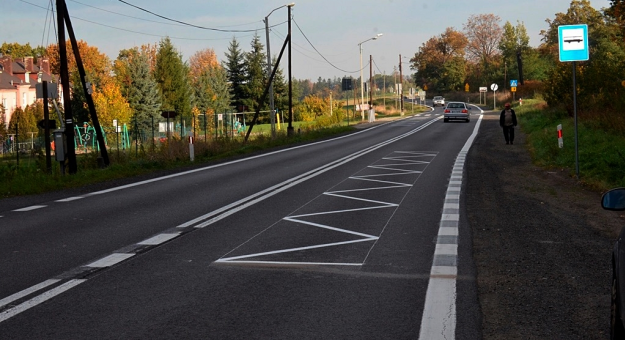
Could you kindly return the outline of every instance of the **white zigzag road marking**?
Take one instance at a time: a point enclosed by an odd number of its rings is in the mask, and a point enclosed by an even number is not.
[[[362,179],[372,177],[392,176],[403,176],[411,174],[409,173],[395,173],[391,174],[376,174],[368,175],[354,176],[348,178],[350,179]],[[416,171],[412,173],[423,173],[420,171]]]
[[[240,259],[271,255],[277,254],[294,252],[298,251],[314,249],[329,247],[362,242],[372,241],[376,241],[379,237],[370,237],[372,238],[367,238],[349,241],[340,242],[324,244],[316,245],[312,246],[302,247],[272,251],[260,253],[244,255],[233,257],[220,259],[214,262],[231,262]]]
[[[388,189],[401,188],[410,187],[413,185],[407,184],[403,184],[399,185],[399,184],[394,186],[378,187],[370,188],[354,189],[346,190],[334,191],[331,193],[344,193],[355,192],[364,191],[379,190]]]
[[[411,159],[423,157],[434,157],[438,154],[430,152],[426,153],[405,151],[398,151],[405,156],[397,157],[387,156],[378,161],[389,160],[399,163],[371,165],[366,168],[379,170],[394,171],[393,173],[389,173],[355,176],[347,177],[352,180],[391,184],[390,186],[340,190],[324,192],[322,195],[375,204],[367,207],[329,211],[283,217],[284,221],[303,224],[319,228],[362,237],[364,238],[354,240],[278,250],[230,257],[224,257],[214,262],[219,263],[258,264],[289,265],[342,265],[359,266],[365,263],[340,263],[308,262],[268,261],[244,260],[251,258],[270,255],[289,253],[306,250],[344,245],[370,241],[377,241],[380,237],[371,235],[304,220],[302,218],[377,209],[392,208],[398,208],[398,204],[355,197],[341,194],[386,189],[395,189],[410,188],[414,184],[373,179],[373,177],[422,174],[422,171],[402,169],[395,167],[410,165],[429,165],[430,162]]]
[[[397,182],[386,181],[373,179],[358,177],[350,177],[350,179],[354,179],[364,181],[377,182],[381,183],[385,183],[403,186],[412,186],[412,184]],[[352,189],[355,191],[362,190],[360,189]],[[371,190],[376,189],[375,187],[374,188],[370,188]],[[367,188],[365,188],[364,190],[369,189]],[[339,191],[333,191],[336,192],[341,192]]]
[[[403,169],[391,168],[383,166],[368,166],[368,168],[378,169],[383,170],[390,170],[394,171],[403,172],[407,174],[422,173],[421,171],[409,170]]]
[[[355,235],[364,237],[365,238],[378,238],[375,236],[371,235],[343,229],[321,224],[310,222],[303,220],[297,219],[290,217],[286,217],[288,218],[284,218],[284,220],[305,224],[313,226],[320,228],[327,229],[340,232],[343,233]],[[301,215],[304,216],[308,216],[306,215]],[[301,216],[296,216],[299,217]]]
[[[397,205],[393,205],[389,204],[389,205],[376,206],[359,208],[341,210],[331,211],[327,211],[316,213],[307,214],[288,217],[283,218],[287,220],[293,217],[303,217],[318,216],[336,214],[343,213],[360,211],[378,209],[389,208]]]
[[[327,192],[323,194],[325,195],[339,197],[349,199],[366,202],[375,203],[382,205],[382,207],[394,206],[398,206],[397,205],[392,203],[379,201],[372,200],[361,198],[343,195],[339,195],[332,192]],[[378,208],[376,207],[370,207],[373,208]]]

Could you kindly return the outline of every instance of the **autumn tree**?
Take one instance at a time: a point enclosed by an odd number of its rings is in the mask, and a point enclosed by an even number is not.
[[[93,99],[100,124],[104,127],[113,125],[113,120],[117,120],[117,122],[120,126],[124,123],[130,124],[131,110],[129,105],[122,93],[121,86],[116,82],[110,81],[101,86],[100,90],[93,93]]]
[[[463,26],[464,32],[468,40],[467,51],[467,60],[473,64],[474,76],[476,82],[483,83],[487,83],[496,79],[503,73],[503,69],[500,58],[499,43],[503,33],[502,29],[499,25],[500,17],[493,14],[482,14],[478,15],[471,15]]]
[[[111,77],[112,65],[110,59],[96,47],[90,46],[83,40],[79,40],[77,43],[82,62],[89,82],[97,86]],[[50,60],[50,66],[52,74],[60,74],[60,60],[58,44],[53,44],[48,46],[46,53]],[[72,45],[69,40],[66,44],[67,52],[68,67],[70,74],[70,78],[75,79],[71,76],[78,73]]]
[[[195,53],[195,54],[190,57],[189,62],[189,76],[191,81],[195,82],[202,72],[211,68],[219,65],[216,54],[213,49],[205,49]]]
[[[467,44],[467,40],[463,33],[459,32],[452,28],[447,28],[443,34],[431,38],[422,45],[419,50],[410,60],[412,69],[416,69],[417,73],[414,75],[415,81],[419,86],[427,85],[432,90],[440,92],[454,90],[459,90],[464,84],[466,75],[465,60],[465,51]]]
[[[216,112],[224,113],[230,109],[232,97],[226,71],[218,62],[214,50],[210,49],[205,49],[196,53],[190,58],[189,65],[189,78],[192,82],[195,95],[195,104],[198,112],[202,114],[212,114]]]
[[[196,101],[196,105],[200,113],[205,114],[223,113],[230,110],[231,106],[231,95],[227,77],[227,73],[221,65],[217,64],[209,64],[206,68],[202,69],[194,85]]]
[[[106,54],[100,52],[97,47],[90,46],[84,41],[81,40],[77,42],[80,55],[86,75],[86,81],[90,83],[94,92],[100,91],[101,87],[108,82],[112,80],[112,64]],[[86,95],[83,88],[78,71],[75,57],[71,43],[67,41],[67,53],[68,67],[71,85],[72,105],[72,114],[76,122],[87,122],[91,120],[90,114],[86,102]],[[48,46],[46,54],[50,60],[51,73],[55,74],[60,74],[60,59],[58,45],[54,44]]]

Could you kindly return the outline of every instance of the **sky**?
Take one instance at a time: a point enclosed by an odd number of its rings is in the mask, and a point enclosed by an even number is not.
[[[448,26],[460,31],[471,15],[492,14],[500,17],[502,27],[507,21],[516,26],[518,21],[524,24],[530,37],[530,45],[537,46],[541,43],[540,31],[548,28],[545,19],[554,19],[557,12],[566,12],[570,4],[570,0],[428,0],[294,0],[295,4],[292,8],[292,76],[298,79],[323,79],[348,76],[360,77],[360,50],[358,46],[361,41],[364,77],[369,78],[369,56],[373,57],[373,74],[392,74],[399,64],[401,55],[404,75],[410,74],[409,60],[425,41],[444,32]],[[195,52],[210,48],[214,50],[219,60],[224,61],[231,41],[235,37],[243,51],[249,51],[254,34],[258,34],[263,45],[267,46],[264,19],[268,16],[271,55],[277,56],[288,33],[288,14],[286,5],[292,0],[186,0],[163,1],[142,0],[66,0],[76,37],[97,48],[112,60],[116,59],[120,50],[158,42],[168,35],[186,62]],[[0,43],[4,42],[46,46],[56,42],[55,23],[49,10],[51,0],[2,0],[0,15]],[[609,7],[609,0],[590,0],[591,5],[598,10]],[[287,75],[287,54],[285,50],[281,65]],[[379,39],[365,41],[381,33]],[[161,18],[135,7],[163,16]]]

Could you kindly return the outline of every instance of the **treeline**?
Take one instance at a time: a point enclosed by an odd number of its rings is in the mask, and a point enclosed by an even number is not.
[[[479,87],[494,83],[503,84],[508,90],[510,79],[519,80],[518,90],[525,96],[542,96],[550,106],[564,105],[572,110],[572,63],[559,61],[558,25],[588,24],[590,60],[577,63],[578,102],[582,111],[611,108],[622,108],[625,103],[625,88],[622,84],[625,79],[625,0],[612,0],[610,8],[600,11],[593,8],[588,0],[573,0],[566,12],[555,14],[555,18],[546,20],[548,28],[541,31],[542,43],[536,48],[529,46],[529,38],[523,22],[517,22],[515,26],[508,21],[501,27],[499,17],[493,14],[471,15],[463,26],[463,30],[459,31],[452,27],[448,28],[441,34],[431,38],[421,45],[410,61],[415,83],[436,92],[464,91],[466,83],[474,91]]]
[[[147,45],[119,51],[118,58],[112,61],[96,47],[90,46],[84,41],[78,41],[78,47],[87,75],[99,120],[104,127],[112,127],[114,121],[147,131],[153,123],[163,121],[161,111],[175,111],[179,116],[175,119],[190,127],[204,116],[213,125],[214,114],[234,112],[249,112],[254,111],[267,83],[267,58],[258,36],[253,36],[249,51],[243,51],[235,37],[231,41],[224,61],[220,62],[213,49],[208,48],[197,52],[186,62],[169,38],[165,38],[155,45]],[[328,80],[327,86],[314,84],[308,80],[293,80],[294,120],[313,120],[324,112],[317,107],[311,108],[309,103],[318,103],[329,110],[329,100],[321,97],[327,91],[331,91],[340,80]],[[71,45],[67,43],[71,87],[72,113],[77,124],[90,121],[85,94],[81,85]],[[58,45],[53,44],[45,48],[6,42],[0,46],[0,53],[16,58],[27,56],[47,56],[50,60],[51,73],[58,76],[60,69]],[[19,133],[23,136],[30,132],[37,131],[36,123],[43,116],[42,105],[34,104],[26,108],[17,108],[10,122],[0,121],[4,128],[0,131],[3,135],[6,127],[13,128],[19,119]],[[274,103],[278,112],[288,111],[288,86],[282,68],[278,68],[273,83]],[[265,112],[260,118],[260,123],[269,121],[267,99],[260,109]],[[5,117],[4,110],[0,104],[0,118]],[[340,111],[336,102],[335,107]]]

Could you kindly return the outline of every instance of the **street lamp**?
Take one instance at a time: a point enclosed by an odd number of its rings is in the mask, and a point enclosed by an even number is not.
[[[360,77],[361,99],[361,103],[360,107],[361,111],[361,119],[364,120],[364,112],[363,108],[364,98],[363,77],[362,53],[362,44],[368,41],[372,40],[376,40],[384,34],[382,33],[378,33],[377,35],[373,37],[358,43],[360,55]]]
[[[267,75],[268,79],[271,76],[272,66],[270,49],[269,32],[269,28],[268,19],[271,14],[275,11],[281,8],[289,6],[289,8],[295,5],[295,3],[291,3],[289,4],[280,6],[274,9],[266,16],[264,20],[266,32],[267,54]],[[271,81],[269,85],[270,107],[270,116],[272,137],[275,137],[275,118],[273,86]]]

